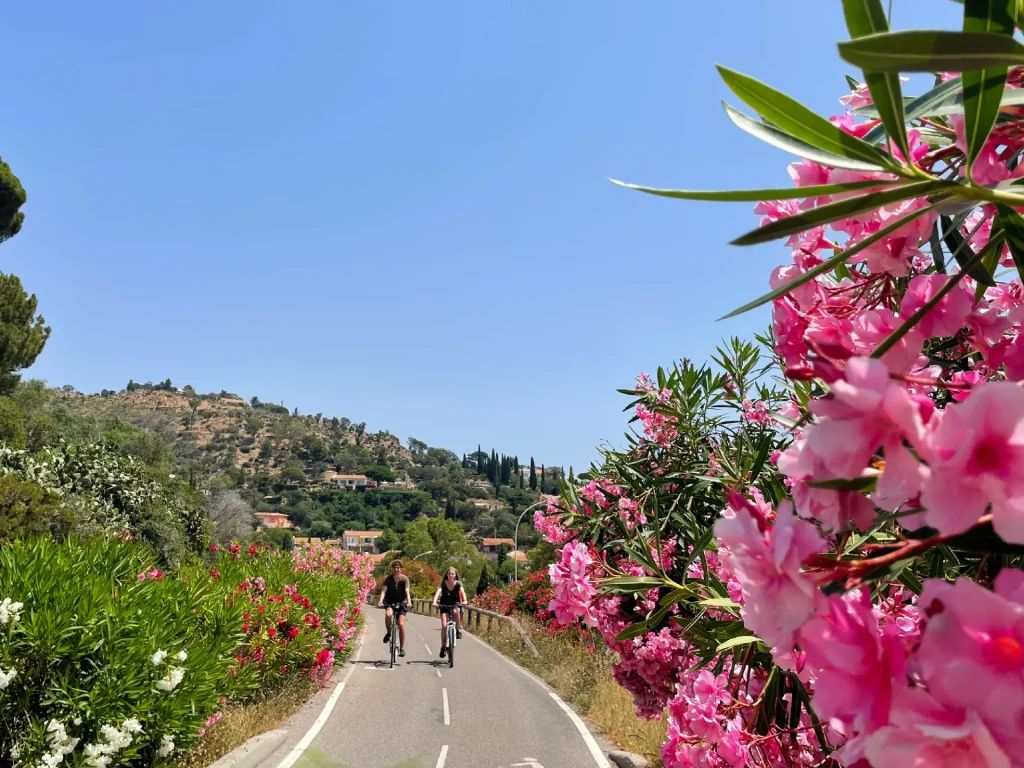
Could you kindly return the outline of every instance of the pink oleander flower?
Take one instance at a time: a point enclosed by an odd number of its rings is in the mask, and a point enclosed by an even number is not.
[[[928,617],[915,660],[921,678],[933,698],[945,706],[976,713],[999,744],[1011,754],[1020,755],[1024,749],[1024,732],[1020,729],[1024,718],[1024,605],[1008,597],[1019,595],[1020,576],[1001,579],[997,585],[1003,594],[994,593],[963,577],[952,583],[933,578],[926,582],[919,602]]]
[[[1024,543],[1024,390],[1008,382],[987,382],[976,387],[966,401],[946,408],[938,425],[922,452],[930,466],[923,470],[921,501],[926,512],[912,519],[931,526],[946,534],[962,533],[974,525],[990,503],[995,531],[1005,542]]]
[[[839,719],[861,733],[870,733],[887,724],[894,686],[903,684],[905,655],[900,640],[880,632],[868,590],[862,589],[843,596],[832,595],[828,599],[828,612],[807,622],[799,631],[799,644],[805,655],[806,666],[815,674],[813,706],[823,719]]]
[[[587,626],[597,626],[597,621],[591,602],[598,591],[590,579],[588,570],[594,563],[594,559],[591,555],[586,544],[579,542],[565,544],[561,551],[559,562],[551,565],[549,571],[554,595],[548,607],[559,624],[568,625],[581,618]]]
[[[954,336],[966,323],[967,317],[972,312],[973,298],[964,288],[957,287],[948,293],[928,312],[922,318],[916,327],[925,337]],[[900,317],[905,320],[909,318],[944,287],[951,278],[945,275],[934,274],[915,276],[909,283],[906,293],[900,303]]]
[[[867,759],[873,768],[1010,768],[1014,764],[1000,747],[977,714],[965,709],[943,707],[921,689],[907,688],[897,692],[891,718],[891,724],[878,730],[868,737],[864,750]]]
[[[722,556],[723,565],[731,570],[741,585],[744,598],[741,614],[746,627],[767,643],[783,652],[791,650],[795,632],[816,613],[824,598],[811,579],[801,571],[802,562],[810,556],[822,552],[823,544],[820,535],[813,525],[795,517],[790,502],[785,502],[778,508],[773,527],[757,519],[746,505],[729,505],[715,526],[715,534],[719,542],[728,552]]]

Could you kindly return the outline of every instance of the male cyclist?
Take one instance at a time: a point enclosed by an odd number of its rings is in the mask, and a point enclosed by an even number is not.
[[[456,569],[452,566],[447,571],[440,585],[436,591],[432,602],[434,607],[440,609],[441,629],[441,642],[440,657],[445,658],[447,651],[447,638],[446,627],[449,614],[453,614],[457,626],[456,639],[461,639],[461,619],[459,605],[467,602],[465,594]]]
[[[403,572],[403,566],[400,560],[396,560],[391,564],[392,573],[385,579],[378,606],[388,603],[385,621],[386,625],[386,633],[383,639],[384,644],[390,642],[392,629],[392,613],[397,613],[400,645],[399,656],[404,657],[405,653],[404,649],[406,630],[406,622],[405,618],[411,599],[411,594],[409,578]],[[391,606],[397,604],[397,608],[394,612]]]

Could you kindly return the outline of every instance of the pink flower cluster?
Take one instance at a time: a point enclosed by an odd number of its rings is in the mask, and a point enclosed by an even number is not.
[[[549,571],[554,593],[549,607],[560,624],[569,624],[581,618],[587,626],[595,626],[597,622],[593,612],[591,602],[597,591],[591,579],[591,571],[595,561],[584,542],[568,543],[562,548],[559,561],[551,566]]]

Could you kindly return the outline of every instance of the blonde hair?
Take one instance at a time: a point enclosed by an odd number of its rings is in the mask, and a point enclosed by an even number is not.
[[[460,576],[458,570],[453,565],[446,570],[443,580],[447,580],[449,572],[454,571],[455,575],[455,580],[458,581],[460,580]]]

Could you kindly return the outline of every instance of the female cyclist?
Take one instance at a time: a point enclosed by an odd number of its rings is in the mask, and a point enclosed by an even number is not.
[[[456,638],[461,640],[461,612],[458,606],[467,602],[465,594],[456,568],[450,567],[433,597],[433,606],[440,609],[441,629],[441,644],[440,657],[444,658],[447,652],[446,645],[447,636],[446,629],[449,614],[453,612],[456,624]]]

